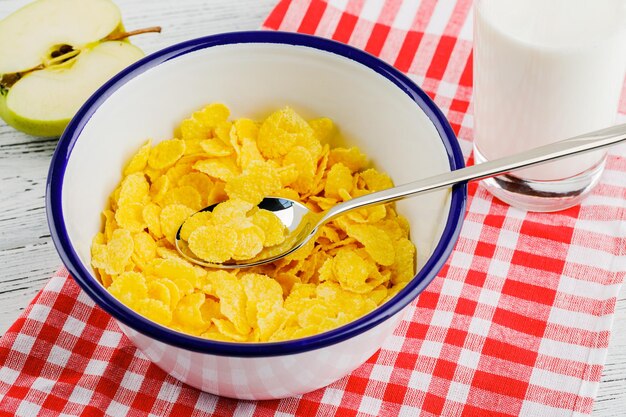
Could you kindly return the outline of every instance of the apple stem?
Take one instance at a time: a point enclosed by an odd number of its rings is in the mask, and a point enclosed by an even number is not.
[[[42,64],[38,65],[38,66],[26,71],[21,72],[4,74],[0,79],[0,89],[8,89],[10,88],[25,75],[33,71],[40,70],[46,67]]]
[[[160,33],[162,28],[159,26],[154,26],[152,27],[144,28],[126,32],[113,33],[104,38],[105,41],[110,41],[123,39],[132,36],[145,33],[149,33],[153,32]]]

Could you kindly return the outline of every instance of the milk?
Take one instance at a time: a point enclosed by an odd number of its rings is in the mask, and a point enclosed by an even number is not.
[[[489,160],[515,153],[551,142],[613,125],[626,69],[626,0],[478,0],[474,12],[474,125],[475,145],[482,157]],[[535,180],[554,180],[573,176],[597,164],[604,155],[596,152],[519,171],[514,175]]]

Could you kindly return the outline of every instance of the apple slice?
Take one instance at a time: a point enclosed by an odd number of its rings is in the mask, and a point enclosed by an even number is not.
[[[88,97],[111,76],[143,56],[143,51],[127,42],[113,39],[123,39],[133,33],[124,33],[120,12],[117,6],[109,0],[37,0],[12,14],[0,22],[0,116],[10,125],[21,131],[37,136],[59,136],[71,118]]]
[[[70,119],[93,92],[113,75],[143,56],[143,51],[129,43],[120,41],[110,41],[101,43],[79,55],[66,66],[59,68],[34,71],[25,76],[10,89],[4,103],[4,112],[0,101],[0,113],[7,122],[19,130],[38,136],[53,136],[60,135]]]

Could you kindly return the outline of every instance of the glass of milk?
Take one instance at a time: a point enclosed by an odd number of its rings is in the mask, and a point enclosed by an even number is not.
[[[626,0],[476,0],[474,13],[474,150],[476,163],[509,155],[528,149],[609,126],[614,124],[626,70]],[[512,205],[534,211],[556,211],[578,204],[598,181],[604,168],[605,152],[601,151],[522,170],[486,180],[482,183],[498,198]]]

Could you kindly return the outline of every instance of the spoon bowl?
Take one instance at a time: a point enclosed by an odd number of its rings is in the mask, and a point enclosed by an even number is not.
[[[285,241],[278,245],[266,248],[255,258],[244,260],[233,260],[220,264],[216,264],[205,261],[196,256],[189,248],[187,242],[181,238],[181,233],[184,223],[179,227],[175,236],[175,245],[179,253],[186,259],[198,265],[215,268],[233,269],[256,266],[272,262],[286,256],[300,248],[309,241],[312,236],[316,233],[319,221],[325,212],[315,213],[299,202],[293,200],[277,197],[266,197],[258,204],[258,208],[269,211],[279,218],[287,230],[287,235]],[[214,210],[213,209],[219,204],[213,204],[193,214]]]
[[[254,258],[242,260],[233,260],[220,264],[209,263],[195,256],[180,235],[184,222],[178,229],[175,241],[176,247],[180,254],[188,260],[201,266],[232,269],[252,267],[272,262],[287,256],[307,243],[315,236],[319,227],[340,215],[350,211],[373,205],[385,203],[467,182],[491,177],[508,172],[607,147],[626,140],[626,124],[621,124],[539,147],[507,157],[452,171],[352,199],[336,205],[328,210],[318,213],[313,212],[299,202],[284,198],[266,197],[257,207],[273,212],[281,221],[288,231],[285,241],[278,245],[262,249]],[[212,211],[216,205],[212,205],[200,211]]]

